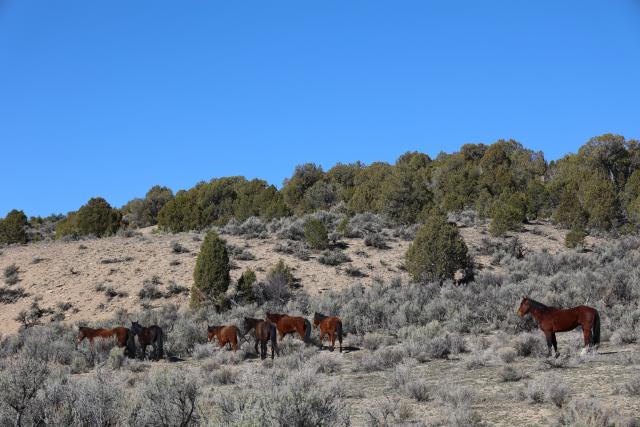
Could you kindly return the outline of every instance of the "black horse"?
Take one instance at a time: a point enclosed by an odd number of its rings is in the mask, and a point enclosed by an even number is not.
[[[153,350],[150,356],[151,359],[157,361],[163,357],[163,331],[159,326],[155,325],[148,327],[143,327],[137,322],[132,322],[131,329],[132,334],[138,337],[138,341],[142,349],[141,359],[143,360],[146,356],[146,347],[152,344]]]
[[[268,320],[257,319],[253,318],[244,318],[244,332],[247,333],[252,329],[254,329],[255,349],[256,354],[258,354],[258,343],[260,343],[261,347],[260,355],[262,360],[266,358],[267,348],[267,342],[271,340],[271,358],[274,359],[274,353],[278,353],[277,344],[277,330],[275,325]]]

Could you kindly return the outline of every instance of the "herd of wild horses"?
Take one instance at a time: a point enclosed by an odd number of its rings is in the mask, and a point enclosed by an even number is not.
[[[117,346],[124,348],[124,355],[131,358],[136,356],[135,337],[142,349],[140,357],[145,359],[147,346],[151,345],[153,349],[150,358],[157,361],[163,357],[163,344],[164,334],[161,328],[156,325],[144,327],[137,322],[132,322],[131,328],[117,327],[111,329],[101,328],[97,329],[80,326],[77,338],[77,344],[81,343],[85,338],[89,340],[91,346],[95,338],[115,338]],[[271,343],[271,359],[278,353],[277,341],[288,334],[297,333],[304,342],[308,342],[312,327],[310,322],[302,317],[267,312],[266,319],[244,318],[244,335],[252,331],[255,342],[255,352],[258,353],[258,344],[260,344],[260,353],[261,359],[265,359],[267,355],[267,343]],[[326,334],[330,343],[331,352],[335,347],[335,341],[337,337],[340,352],[342,352],[342,342],[343,336],[342,321],[338,317],[315,313],[313,320],[313,327],[318,328],[321,345]],[[207,330],[209,343],[216,337],[221,348],[228,344],[233,351],[237,350],[240,337],[243,336],[235,325],[226,325],[222,326],[208,326]]]
[[[551,347],[555,352],[555,357],[559,356],[555,334],[572,330],[580,326],[583,332],[585,350],[600,343],[600,317],[598,311],[592,307],[582,306],[566,309],[550,307],[524,296],[516,313],[520,316],[531,314],[545,335],[548,349],[547,357],[551,356]],[[264,360],[267,356],[267,344],[271,345],[271,359],[278,353],[277,342],[288,334],[297,334],[305,343],[310,339],[311,323],[303,317],[267,312],[266,319],[244,318],[244,335],[252,331],[255,342],[254,349],[258,354],[258,344],[260,344],[260,357]],[[157,360],[163,358],[163,345],[164,333],[159,326],[142,327],[138,322],[132,322],[131,328],[121,327],[110,329],[94,329],[80,326],[76,342],[79,343],[86,338],[92,343],[95,338],[115,338],[118,346],[124,347],[124,355],[133,358],[136,354],[135,336],[141,348],[141,358],[145,359],[147,346],[151,345],[153,349],[150,359]],[[332,352],[337,338],[341,353],[343,336],[342,322],[340,318],[315,312],[313,320],[313,328],[318,328],[321,345],[326,334]],[[207,330],[209,343],[216,337],[221,348],[228,344],[234,352],[238,349],[239,340],[242,335],[238,327],[234,325],[208,326]]]

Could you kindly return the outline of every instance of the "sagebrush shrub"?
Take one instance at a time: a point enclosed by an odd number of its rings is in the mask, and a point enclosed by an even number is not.
[[[327,249],[327,250],[323,251],[319,257],[318,256],[318,261],[322,264],[333,266],[335,266],[346,262],[350,262],[352,260],[343,251],[339,249],[335,249],[331,250]]]
[[[153,372],[137,390],[135,411],[131,412],[129,419],[130,425],[190,426],[195,425],[200,416],[197,406],[197,402],[200,392],[197,378],[189,371],[182,369],[162,369]]]

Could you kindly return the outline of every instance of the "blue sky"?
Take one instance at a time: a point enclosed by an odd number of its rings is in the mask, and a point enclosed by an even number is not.
[[[590,137],[609,131],[640,139],[640,0],[592,1],[382,1],[152,1],[70,1],[0,0],[0,216],[17,207],[32,216],[74,210],[93,196],[101,195],[117,207],[158,183],[178,190],[217,176],[240,175],[263,178],[279,186],[297,164],[313,160],[328,169],[336,162],[394,160],[406,150],[419,150],[435,156],[439,151],[452,151],[469,142],[490,143],[500,138],[513,138],[553,159],[575,150]]]

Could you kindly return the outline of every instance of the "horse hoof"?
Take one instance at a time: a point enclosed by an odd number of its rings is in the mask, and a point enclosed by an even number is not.
[[[558,358],[560,354],[558,353],[556,353],[555,356],[555,358]]]

